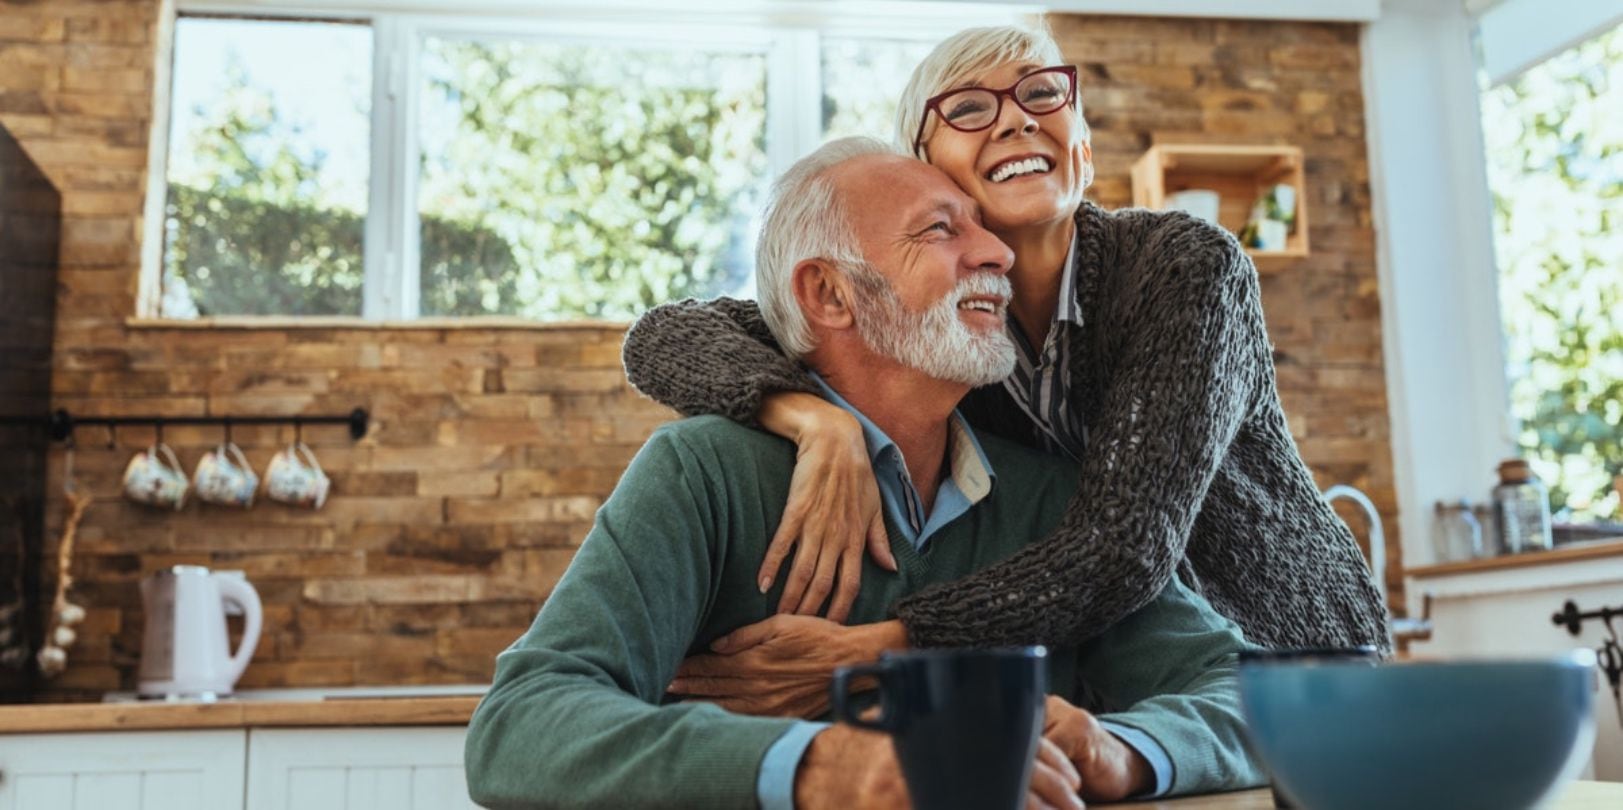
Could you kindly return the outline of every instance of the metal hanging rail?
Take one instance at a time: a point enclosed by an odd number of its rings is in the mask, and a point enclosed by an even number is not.
[[[1592,619],[1599,619],[1610,629],[1611,620],[1615,618],[1623,618],[1623,607],[1614,607],[1604,606],[1592,611],[1581,612],[1574,601],[1568,600],[1563,604],[1563,609],[1552,616],[1553,623],[1558,626],[1564,626],[1573,637],[1579,635],[1581,625],[1584,621]]]
[[[233,416],[146,416],[76,417],[64,409],[58,409],[45,419],[0,419],[2,424],[43,424],[54,441],[66,441],[72,436],[76,428],[86,426],[104,426],[112,428],[127,426],[149,425],[159,429],[167,425],[218,425],[224,427],[240,425],[289,424],[297,427],[319,424],[347,424],[352,439],[358,440],[366,434],[370,418],[367,409],[357,407],[346,415]]]

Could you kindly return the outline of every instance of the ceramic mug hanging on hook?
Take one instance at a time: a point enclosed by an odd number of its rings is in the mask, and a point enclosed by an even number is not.
[[[267,496],[271,499],[297,506],[319,509],[324,503],[330,487],[330,480],[321,467],[310,448],[301,441],[296,441],[286,449],[280,451],[272,458],[265,475]]]
[[[251,507],[260,481],[236,443],[227,440],[199,461],[193,479],[193,484],[200,499],[214,504],[244,508]]]
[[[133,457],[127,465],[123,479],[124,493],[130,500],[157,507],[179,510],[183,507],[189,486],[188,479],[172,450],[160,440],[145,451]]]

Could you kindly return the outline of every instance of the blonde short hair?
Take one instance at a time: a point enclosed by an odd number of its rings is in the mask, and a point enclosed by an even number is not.
[[[1003,65],[1024,62],[1047,66],[1059,65],[1065,60],[1059,47],[1046,28],[1029,28],[1017,26],[997,26],[966,29],[942,41],[916,67],[899,99],[895,136],[898,147],[905,153],[924,159],[923,144],[934,130],[935,123],[925,132],[918,152],[913,152],[913,142],[926,111],[924,106],[928,99],[951,88],[978,78]],[[1078,94],[1076,131],[1084,142],[1091,136],[1081,113],[1080,96]]]
[[[842,267],[864,264],[848,213],[829,176],[832,170],[850,160],[869,155],[905,156],[882,141],[867,137],[850,137],[832,140],[796,162],[773,184],[768,197],[756,255],[757,294],[764,321],[788,357],[799,359],[814,348],[811,332],[793,291],[793,268],[806,259],[822,259]]]

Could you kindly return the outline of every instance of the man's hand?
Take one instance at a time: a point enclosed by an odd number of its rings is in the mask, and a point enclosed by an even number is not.
[[[1086,799],[1104,801],[1118,801],[1150,790],[1154,784],[1153,770],[1140,753],[1103,728],[1095,716],[1051,694],[1047,699],[1044,738],[1055,745],[1079,772],[1081,781],[1080,794]]]
[[[693,656],[683,662],[669,688],[671,693],[714,702],[732,712],[761,716],[819,717],[829,710],[828,686],[835,667],[875,660],[882,651],[906,647],[905,632],[897,621],[847,627],[821,618],[784,614],[736,630],[711,644],[714,654]]]
[[[841,723],[818,734],[807,749],[798,769],[794,788],[795,806],[801,810],[907,810],[912,807],[890,737]],[[1056,745],[1044,738],[1040,744],[1027,797],[1027,810],[1079,810],[1084,806],[1076,793],[1080,778],[1075,768]]]
[[[839,723],[815,736],[805,752],[797,770],[794,786],[794,803],[798,810],[878,810],[911,808],[903,778],[889,736]]]

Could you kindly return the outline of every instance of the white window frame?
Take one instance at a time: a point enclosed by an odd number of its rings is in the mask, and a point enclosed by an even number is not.
[[[1363,29],[1362,47],[1371,186],[1381,292],[1383,340],[1394,466],[1405,568],[1436,562],[1434,503],[1463,497],[1481,502],[1496,481],[1496,462],[1517,453],[1518,424],[1511,414],[1499,296],[1499,268],[1494,252],[1492,201],[1486,175],[1478,71],[1505,78],[1528,65],[1526,53],[1555,54],[1606,25],[1591,13],[1543,14],[1552,22],[1527,31],[1527,42],[1512,55],[1493,46],[1498,36],[1483,29],[1501,27],[1536,0],[1387,0],[1379,18]],[[1410,615],[1418,615],[1422,588],[1408,588]]]
[[[1040,11],[1034,6],[957,3],[872,3],[856,8],[805,2],[743,2],[695,4],[692,9],[644,0],[603,0],[591,4],[560,3],[542,6],[518,0],[481,0],[463,5],[445,0],[359,0],[320,6],[283,0],[176,0],[167,7],[159,47],[172,48],[175,19],[188,13],[369,23],[373,31],[373,59],[369,187],[364,240],[363,321],[411,324],[420,317],[420,221],[416,203],[420,146],[417,129],[422,44],[427,36],[518,38],[552,42],[647,43],[654,46],[678,45],[763,54],[767,62],[767,163],[774,178],[822,141],[822,38],[852,36],[933,42],[968,25],[1018,22]],[[171,85],[164,69],[157,90],[139,317],[159,318],[164,233],[162,207],[167,191],[167,144]],[[322,320],[321,316],[231,316],[231,320],[252,322],[257,317],[283,325],[290,319]],[[171,53],[160,53],[159,65],[172,65]],[[498,316],[459,317],[471,321]]]

